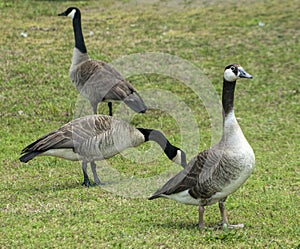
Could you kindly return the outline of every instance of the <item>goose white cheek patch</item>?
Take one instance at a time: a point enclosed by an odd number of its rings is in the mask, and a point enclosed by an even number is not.
[[[232,82],[236,81],[237,77],[237,75],[235,75],[235,73],[230,69],[226,69],[224,73],[224,76],[225,80],[230,81],[228,82]]]
[[[181,165],[181,159],[182,155],[181,157],[181,152],[179,149],[177,152],[177,155],[171,160],[177,164]]]
[[[68,15],[68,17],[72,18],[73,19],[75,15],[76,11],[74,8]]]

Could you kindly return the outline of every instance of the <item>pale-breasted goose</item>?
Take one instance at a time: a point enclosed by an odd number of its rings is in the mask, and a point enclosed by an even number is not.
[[[204,206],[213,204],[218,202],[222,220],[222,226],[228,226],[228,220],[225,211],[224,203],[227,197],[238,189],[247,179],[250,175],[254,167],[255,161],[254,152],[244,136],[242,131],[235,117],[234,110],[234,92],[237,78],[252,78],[252,76],[245,72],[243,68],[238,65],[234,64],[226,67],[224,72],[222,100],[223,110],[223,133],[220,142],[208,149],[195,156],[189,163],[187,167],[172,178],[160,189],[149,198],[149,200],[161,197],[172,199],[185,204],[195,205],[199,205],[199,227],[204,227]],[[233,224],[229,226],[235,227]]]
[[[96,60],[91,60],[88,55],[82,32],[81,23],[81,14],[79,9],[75,7],[70,7],[58,16],[68,16],[72,18],[75,41],[75,45],[70,70],[70,78],[75,87],[81,95],[88,99],[93,109],[94,114],[97,114],[97,107],[99,102],[104,101],[108,101],[109,111],[109,115],[112,116],[112,100],[118,101],[122,101],[134,111],[140,113],[146,113],[147,108],[144,102],[136,90],[128,81],[123,78],[121,74],[109,65],[104,62]]]
[[[140,128],[135,128],[125,121],[105,115],[92,115],[76,119],[64,125],[57,130],[49,133],[32,143],[22,150],[22,155],[19,160],[25,163],[37,156],[53,156],[62,158],[73,161],[82,161],[82,168],[84,176],[84,180],[83,185],[90,186],[90,182],[86,170],[88,161],[90,162],[95,184],[101,184],[96,172],[96,166],[95,161],[98,161],[109,158],[130,147],[135,147],[147,141],[151,140],[157,142],[161,147],[170,160],[185,167],[187,165],[186,160],[186,156],[184,152],[170,143],[167,139],[160,131],[156,130]]]

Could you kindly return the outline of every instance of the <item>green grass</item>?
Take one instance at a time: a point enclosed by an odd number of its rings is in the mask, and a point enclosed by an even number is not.
[[[299,2],[294,0],[241,1],[237,4],[232,1],[212,2],[208,4],[195,1],[164,1],[151,4],[132,1],[104,1],[0,1],[1,32],[0,111],[1,123],[0,172],[1,176],[0,189],[0,248],[73,248],[77,247],[106,248],[299,248],[299,154],[300,148],[299,125],[300,108],[299,85],[300,24],[299,19]],[[255,79],[239,81],[236,90],[235,110],[241,126],[256,155],[256,169],[246,184],[229,197],[226,205],[231,223],[245,223],[245,229],[223,231],[209,229],[197,230],[197,208],[161,199],[149,202],[145,197],[154,188],[145,180],[140,198],[131,198],[106,191],[97,187],[87,189],[81,186],[82,176],[80,164],[50,157],[38,158],[27,164],[21,164],[18,160],[21,149],[42,135],[58,127],[72,119],[78,96],[69,79],[68,73],[74,44],[71,20],[56,15],[72,5],[81,7],[83,30],[88,51],[91,57],[110,62],[134,53],[157,52],[175,55],[198,67],[210,80],[220,97],[223,66],[233,62],[241,64]],[[162,130],[174,144],[183,146],[190,159],[195,153],[209,147],[212,133],[209,118],[202,101],[198,99],[194,92],[181,82],[163,75],[143,74],[128,77],[139,91],[150,89],[170,91],[193,111],[186,113],[195,119],[199,129],[196,141],[181,141],[180,128],[167,112],[152,110],[146,115],[134,115],[128,111],[134,125]],[[144,164],[138,163],[118,155],[108,161],[113,168],[128,177],[147,179],[175,167],[163,156]],[[218,208],[214,205],[206,209],[205,219],[208,227],[214,227],[220,220]],[[99,106],[99,112],[107,113],[106,104]],[[137,150],[143,152],[151,147],[146,144]],[[21,32],[27,33],[28,37],[22,37]],[[259,21],[265,26],[258,26]],[[89,36],[91,30],[95,35]]]

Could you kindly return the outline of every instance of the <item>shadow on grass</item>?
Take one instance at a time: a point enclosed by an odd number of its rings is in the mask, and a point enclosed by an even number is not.
[[[51,185],[40,183],[42,184],[38,186],[38,185],[36,182],[33,184],[22,187],[18,186],[19,187],[10,187],[10,191],[12,191],[16,193],[24,193],[33,195],[39,193],[51,192],[55,192],[64,191],[72,189],[76,189],[87,188],[83,186],[82,187],[81,182],[70,182],[72,181],[69,182],[59,183],[55,185]]]
[[[196,231],[196,230],[203,231],[213,231],[222,230],[218,223],[214,223],[212,222],[206,223],[206,227],[204,228],[199,228],[197,222],[182,222],[171,221],[161,224],[155,223],[151,224],[152,226],[160,228],[169,229],[177,229],[191,231],[191,230]],[[228,229],[231,230],[240,230],[238,229]]]
[[[180,222],[170,221],[162,224],[154,223],[153,222],[152,226],[155,227],[166,229],[170,229],[191,230],[195,230],[199,229],[197,223],[185,222]]]
[[[227,241],[227,242],[239,240],[237,241],[245,241],[247,240],[247,236],[245,234],[244,229],[223,229],[215,223],[208,223],[206,224],[206,228],[199,228],[197,224],[193,223],[193,224],[188,222],[188,223],[171,221],[167,223],[163,224],[152,224],[152,226],[157,228],[160,229],[172,230],[176,230],[180,233],[186,234],[184,233],[189,234],[192,236],[199,236],[200,234],[202,240],[207,241]]]

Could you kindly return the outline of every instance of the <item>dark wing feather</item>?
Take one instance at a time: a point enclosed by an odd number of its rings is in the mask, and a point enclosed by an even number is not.
[[[146,112],[147,108],[144,102],[138,93],[134,88],[129,82],[125,80],[120,80],[117,85],[115,85],[112,89],[104,98],[111,99],[123,100],[126,105],[136,112],[141,113],[142,113]]]
[[[144,112],[148,109],[147,108],[144,102],[141,97],[131,83],[124,79],[122,75],[112,67],[108,64],[104,65],[105,70],[106,70],[111,73],[114,78],[119,81],[115,81],[116,84],[115,84],[105,97],[105,98],[109,99],[122,100],[132,109],[137,112]]]
[[[137,112],[145,112],[147,108],[141,97],[139,95],[136,90],[128,81],[123,78],[121,74],[108,64],[101,61],[92,60],[88,60],[80,65],[77,70],[78,82],[84,82],[84,85],[80,86],[80,91],[82,95],[87,97],[91,102],[96,103],[100,102],[106,99],[109,100],[116,100],[123,101],[132,109]]]
[[[149,198],[151,200],[159,197],[163,194],[165,195],[169,195],[181,192],[185,190],[193,188],[197,183],[198,177],[201,173],[205,164],[209,151],[207,150],[202,152],[192,159],[186,168],[181,171],[167,182],[163,187],[154,193],[154,195]]]

